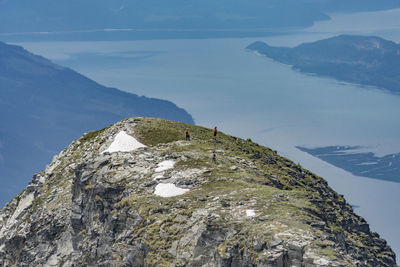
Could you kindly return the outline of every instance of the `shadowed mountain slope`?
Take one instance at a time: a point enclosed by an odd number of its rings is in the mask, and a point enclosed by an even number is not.
[[[187,112],[168,101],[149,98],[128,93],[112,88],[105,87],[89,79],[70,69],[59,66],[42,57],[34,55],[20,47],[6,44],[0,42],[0,177],[2,185],[0,189],[0,206],[10,199],[28,183],[32,172],[36,172],[56,154],[74,139],[93,128],[101,128],[127,117],[136,116],[158,117],[190,123],[194,123],[192,118]]]

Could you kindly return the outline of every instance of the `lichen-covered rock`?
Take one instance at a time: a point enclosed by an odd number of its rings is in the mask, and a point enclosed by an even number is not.
[[[332,190],[325,181],[272,151],[254,143],[220,133],[215,140],[210,129],[157,119],[131,118],[97,132],[91,132],[76,140],[56,157],[44,171],[34,176],[30,185],[0,211],[0,266],[307,266],[395,266],[395,255],[383,239],[371,232],[365,220],[355,214],[343,198]],[[123,130],[144,145],[130,151],[110,153],[106,151],[116,135]],[[191,133],[192,141],[183,141],[186,127]]]

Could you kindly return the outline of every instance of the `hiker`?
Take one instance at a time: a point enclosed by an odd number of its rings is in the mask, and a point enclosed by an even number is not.
[[[214,150],[213,152],[212,159],[213,163],[216,163],[216,154]]]
[[[186,135],[186,141],[190,141],[190,133],[188,129],[187,128],[185,133]]]
[[[214,138],[216,138],[218,131],[216,125],[214,128]]]

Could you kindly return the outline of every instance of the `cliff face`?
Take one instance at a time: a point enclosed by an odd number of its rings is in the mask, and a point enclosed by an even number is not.
[[[251,142],[219,133],[216,140],[212,136],[212,130],[196,126],[157,119],[131,118],[99,131],[89,133],[73,142],[68,148],[61,152],[45,170],[34,176],[30,185],[0,211],[0,266],[243,266],[395,266],[395,255],[386,242],[370,231],[367,223],[353,212],[342,196],[334,192],[325,181],[266,148]],[[192,141],[183,141],[186,127],[190,132]],[[119,150],[130,150],[125,152],[112,152]]]

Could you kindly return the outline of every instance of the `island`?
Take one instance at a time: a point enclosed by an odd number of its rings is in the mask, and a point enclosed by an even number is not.
[[[378,88],[387,90],[393,93],[400,93],[400,45],[392,41],[386,40],[379,37],[371,36],[341,35],[338,36],[310,43],[305,43],[293,48],[283,47],[274,47],[259,41],[253,43],[247,47],[248,50],[256,52],[274,60],[286,64],[291,65],[294,69],[304,73],[312,73],[321,76],[334,78],[340,81],[369,86],[374,86]]]
[[[382,156],[378,156],[372,152],[368,152],[365,147],[357,146],[336,146],[318,147],[312,148],[308,147],[297,146],[298,149],[322,160],[347,171],[354,175],[400,183],[399,166],[400,168],[400,153],[390,154]]]

